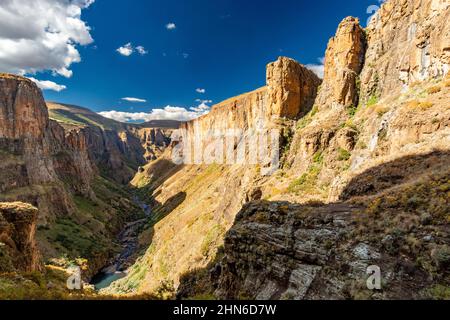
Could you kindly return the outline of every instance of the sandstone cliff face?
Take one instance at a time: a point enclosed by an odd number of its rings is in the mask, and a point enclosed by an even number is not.
[[[316,109],[299,121],[282,173],[260,182],[263,199],[287,200],[291,202],[255,203],[245,206],[225,239],[225,258],[211,270],[210,279],[216,285],[213,289],[220,298],[229,298],[347,299],[440,298],[435,288],[448,286],[447,255],[449,242],[447,201],[444,194],[447,190],[450,131],[448,59],[448,1],[392,1],[385,3],[367,30],[367,47],[360,27],[355,19],[347,18],[341,24],[335,37],[329,43],[325,65],[325,78],[316,102]],[[364,271],[371,264],[380,265],[386,285],[380,293],[367,290]],[[415,248],[411,243],[412,238],[417,240]],[[428,206],[430,198],[435,205]]]
[[[324,79],[322,88],[316,104],[322,108],[329,108],[334,103],[340,104],[346,107],[355,106],[358,104],[359,85],[358,80],[364,63],[366,46],[365,34],[357,19],[352,17],[348,17],[341,22],[335,36],[329,42],[326,53],[324,64]]]
[[[361,92],[367,101],[371,97],[383,97],[390,94],[394,91],[407,90],[412,84],[432,78],[441,77],[449,72],[450,66],[450,26],[448,22],[450,18],[449,2],[444,0],[430,0],[424,1],[415,0],[411,1],[387,1],[380,9],[367,28],[368,47],[365,66],[364,70],[361,75]]]
[[[0,203],[0,272],[24,271],[28,272],[33,271],[40,270],[41,266],[40,261],[40,257],[35,240],[35,236],[38,213],[37,209],[27,204],[16,202],[11,203]]]
[[[267,66],[267,75],[266,79],[267,83],[269,115],[277,117],[294,119],[307,113],[312,107],[317,94],[317,90],[321,82],[319,78],[312,72],[294,60],[289,58],[281,57],[277,61],[272,63]]]

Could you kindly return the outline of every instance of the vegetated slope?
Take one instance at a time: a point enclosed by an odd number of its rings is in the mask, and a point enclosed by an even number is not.
[[[145,254],[130,270],[129,276],[115,283],[110,292],[165,292],[167,296],[177,291],[180,297],[257,298],[448,298],[449,279],[448,270],[449,257],[448,162],[450,135],[448,28],[449,3],[436,1],[390,1],[384,5],[367,29],[363,30],[355,18],[344,19],[328,46],[325,63],[325,77],[312,109],[297,101],[297,110],[308,111],[292,128],[289,121],[272,120],[270,125],[282,127],[283,168],[270,177],[261,177],[259,167],[172,165],[168,156],[149,165],[133,180],[155,203],[155,218],[142,238],[143,245],[151,244]],[[245,110],[258,110],[267,116],[277,103],[258,91],[249,96],[233,99],[217,108],[225,116],[214,118],[214,112],[199,120],[199,127],[204,130],[236,123],[236,127],[246,128]],[[365,290],[366,266],[378,264],[383,272],[383,292]],[[232,226],[235,216],[246,201],[265,199],[245,206]],[[185,126],[195,133],[194,122]],[[294,75],[300,73],[297,68],[288,68]],[[161,175],[161,167],[170,170]],[[223,236],[231,226],[225,241]],[[217,251],[224,242],[224,249]]]

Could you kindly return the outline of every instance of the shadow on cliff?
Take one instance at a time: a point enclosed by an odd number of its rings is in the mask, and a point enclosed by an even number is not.
[[[302,264],[325,267],[332,272],[319,274],[311,285],[310,297],[326,297],[322,287],[326,287],[328,277],[347,277],[349,260],[343,262],[333,256],[330,260],[317,260],[320,250],[329,251],[329,242],[317,243],[318,252],[313,250],[299,258],[291,252],[270,248],[270,244],[264,236],[258,238],[259,234],[255,234],[255,225],[265,226],[274,231],[273,242],[279,241],[280,231],[287,228],[302,229],[335,228],[333,217],[348,226],[338,232],[343,234],[342,240],[334,241],[333,250],[340,250],[341,258],[352,259],[351,250],[357,243],[369,243],[382,254],[382,264],[389,267],[399,276],[385,294],[387,298],[417,298],[419,293],[431,286],[442,282],[449,261],[434,261],[429,247],[416,242],[412,247],[409,243],[412,229],[417,239],[426,238],[430,231],[429,224],[444,236],[448,236],[446,225],[448,178],[450,174],[450,152],[437,150],[426,154],[407,156],[370,168],[352,179],[342,191],[339,202],[327,204],[318,202],[302,204],[283,202],[257,201],[246,203],[236,217],[233,225],[226,235],[224,247],[219,248],[217,255],[206,267],[182,274],[176,295],[177,299],[217,299],[216,293],[220,292],[219,298],[229,299],[256,298],[256,287],[249,289],[244,287],[253,282],[245,278],[246,272],[259,276],[258,281],[262,281],[271,276],[269,264],[277,265],[282,262],[288,265],[294,260]],[[370,294],[363,288],[345,288],[339,294],[328,298],[355,299],[361,294]],[[278,279],[279,291],[271,297],[276,299],[281,297],[281,292],[287,290],[289,283],[289,276],[292,270],[288,270],[286,278]],[[416,264],[417,258],[425,261],[423,265],[432,265],[429,270]],[[252,264],[257,260],[263,257],[264,263],[255,268]],[[295,210],[294,220],[285,218],[291,210]],[[265,246],[269,248],[266,253],[258,251]],[[424,212],[432,218],[421,218]],[[264,256],[270,257],[267,266]],[[281,254],[286,261],[278,260]],[[395,236],[391,235],[391,230],[396,230]],[[242,248],[238,246],[240,242],[245,243]],[[383,243],[384,238],[392,240]],[[281,239],[280,243],[290,243]],[[389,190],[389,199],[385,190]],[[434,279],[431,274],[438,275]],[[440,242],[436,239],[430,242]]]
[[[145,168],[137,174],[134,180],[135,187],[138,191],[140,195],[144,197],[151,202],[155,201],[153,200],[157,195],[153,194],[154,190],[165,182],[173,176],[178,172],[183,169],[184,165],[178,165],[167,159],[162,158],[155,161],[151,163]],[[142,183],[141,181],[146,181]]]
[[[418,176],[448,168],[450,161],[450,151],[437,150],[430,153],[424,154],[407,156],[370,168],[352,179],[343,190],[339,197],[340,200],[345,201],[357,196],[367,196],[376,194],[394,186],[403,184],[418,178]]]

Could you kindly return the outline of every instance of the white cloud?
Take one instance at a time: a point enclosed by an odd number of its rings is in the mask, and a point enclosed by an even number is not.
[[[116,51],[120,54],[127,57],[132,55],[134,51],[133,46],[132,47],[131,43],[128,43],[123,46],[118,48]]]
[[[29,79],[36,83],[38,87],[42,90],[52,90],[58,92],[59,92],[66,89],[67,87],[64,85],[60,85],[54,82],[50,81],[44,81],[38,80],[32,77],[29,77]]]
[[[210,107],[204,102],[203,102],[197,107],[193,107],[189,109],[193,111],[195,111],[193,112],[204,114],[204,113],[208,113],[210,111]]]
[[[320,63],[321,64],[307,64],[306,67],[315,73],[319,78],[323,79],[324,75],[324,59],[323,57],[318,59]]]
[[[140,55],[144,55],[148,54],[148,51],[142,46],[137,46],[136,49]]]
[[[122,98],[122,100],[130,102],[134,102],[143,103],[147,102],[147,100],[138,98],[130,97],[126,97]]]
[[[174,23],[169,23],[166,25],[166,29],[171,30],[177,29],[176,28],[176,24]]]
[[[143,121],[147,122],[153,120],[167,120],[188,121],[199,117],[206,114],[210,111],[210,107],[205,104],[202,104],[197,107],[195,107],[188,109],[181,107],[166,106],[165,108],[161,109],[154,109],[148,113],[142,112],[138,113],[126,112],[114,111],[116,110],[101,112],[99,114],[107,118],[113,119],[117,121],[124,122],[139,121]]]
[[[201,103],[208,104],[212,104],[213,102],[212,100],[208,100],[196,99],[196,102]]]
[[[148,51],[143,46],[139,46],[133,47],[133,46],[130,42],[115,50],[122,55],[127,57],[132,55],[135,51],[136,50],[140,55],[144,55],[148,54]]]
[[[90,32],[90,28],[81,18],[82,10],[90,6],[95,0],[35,0],[31,1],[15,0],[1,0],[0,11],[0,71],[24,75],[49,70],[56,74],[66,77],[72,76],[71,65],[80,62],[81,58],[77,49],[78,45],[87,45],[93,42]]]
[[[198,88],[197,87],[196,92],[202,94],[206,93],[206,90],[202,88]]]

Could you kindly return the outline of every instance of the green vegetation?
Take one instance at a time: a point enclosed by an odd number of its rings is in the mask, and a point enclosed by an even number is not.
[[[378,104],[379,100],[378,96],[377,95],[374,95],[370,96],[368,100],[366,105],[369,107],[374,105]]]
[[[41,230],[46,239],[62,252],[66,252],[71,258],[84,257],[91,257],[103,252],[107,252],[111,250],[111,242],[107,240],[106,236],[95,232],[86,226],[90,221],[86,222],[86,225],[79,224],[70,218],[60,218],[47,230]]]
[[[351,153],[345,149],[339,148],[338,151],[338,160],[341,161],[346,161],[350,159],[351,157]]]
[[[348,107],[347,111],[349,116],[352,117],[354,117],[357,112],[359,108],[359,106],[355,106],[353,105],[349,107]]]
[[[305,173],[299,178],[295,180],[290,184],[288,188],[288,192],[298,194],[301,192],[311,193],[316,189],[318,177],[321,171],[321,166],[317,165],[312,165],[306,173]]]
[[[225,232],[225,231],[221,225],[218,224],[209,230],[205,237],[201,246],[201,251],[202,255],[206,257],[209,256],[210,251],[216,247],[215,245],[214,245]]]
[[[323,162],[324,158],[323,153],[322,151],[319,151],[315,153],[313,157],[313,161],[316,165],[317,164],[321,165]]]
[[[317,113],[319,111],[319,107],[316,105],[314,105],[310,112],[298,121],[296,128],[299,130],[305,128],[308,124],[312,122],[313,118]]]

